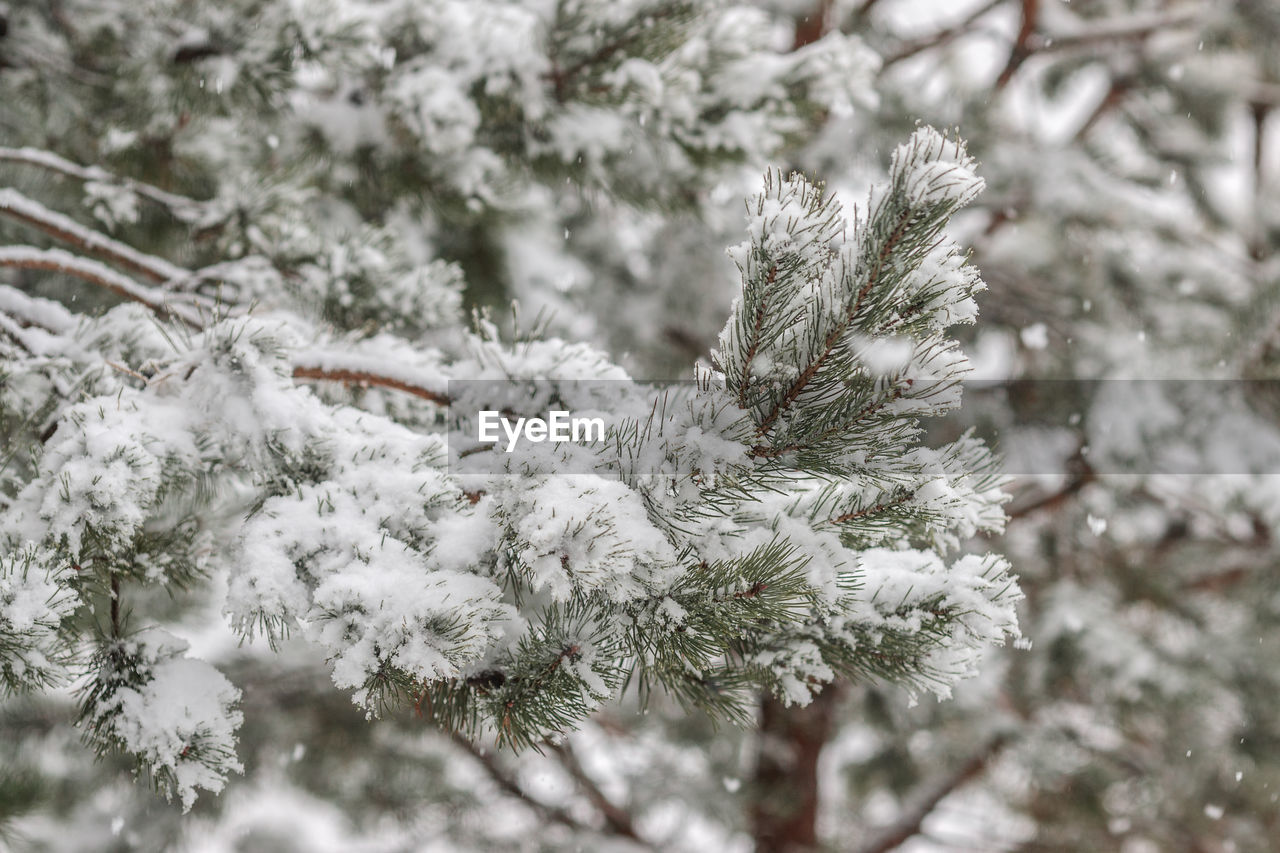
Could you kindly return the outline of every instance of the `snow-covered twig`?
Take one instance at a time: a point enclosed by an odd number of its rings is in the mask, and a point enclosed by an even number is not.
[[[204,323],[198,312],[187,306],[171,304],[167,301],[167,294],[152,289],[99,262],[58,249],[43,249],[27,246],[0,246],[0,267],[6,267],[50,271],[72,276],[104,288],[125,298],[145,305],[163,319],[175,318],[194,328],[202,327]]]
[[[365,385],[388,388],[401,391],[436,403],[446,407],[451,400],[448,396],[398,379],[370,372],[340,369],[327,370],[323,368],[303,365],[296,365],[292,375],[297,379],[311,379],[337,382],[347,384]]]
[[[880,69],[882,73],[891,66],[903,61],[931,48],[943,45],[969,32],[977,21],[1005,2],[1005,0],[990,0],[988,2],[971,13],[958,23],[930,35],[905,43],[895,52],[885,57]]]
[[[312,349],[298,354],[294,358],[293,378],[332,381],[347,384],[358,384],[395,389],[428,400],[442,406],[451,404],[444,378],[423,375],[421,371],[397,370],[395,365],[355,353]]]
[[[166,191],[152,185],[115,175],[99,167],[84,167],[51,152],[30,147],[18,148],[0,147],[0,161],[34,166],[83,181],[92,181],[114,184],[132,192],[141,197],[168,208],[182,219],[192,219],[205,207],[206,203]]]
[[[0,284],[0,311],[26,324],[40,327],[48,331],[61,334],[70,331],[76,326],[77,320],[75,316],[58,302],[31,296],[15,288]]]
[[[69,217],[48,208],[12,189],[0,187],[0,213],[39,230],[55,239],[117,264],[133,273],[137,273],[157,283],[185,278],[191,275],[189,271],[162,258],[140,252],[128,245],[84,226]]]

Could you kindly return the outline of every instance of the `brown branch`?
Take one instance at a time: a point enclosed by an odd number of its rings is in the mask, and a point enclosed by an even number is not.
[[[6,267],[54,272],[78,278],[103,288],[124,298],[145,305],[162,319],[177,319],[192,328],[200,328],[203,324],[198,314],[184,307],[173,306],[167,303],[165,294],[153,290],[132,280],[123,274],[98,262],[57,249],[45,250],[22,246],[0,247],[0,267]]]
[[[1264,260],[1267,250],[1261,211],[1264,188],[1264,158],[1267,120],[1272,106],[1255,100],[1250,106],[1253,128],[1253,148],[1252,165],[1253,169],[1254,211],[1253,234],[1250,240],[1250,254],[1256,261]]]
[[[881,73],[889,67],[931,48],[944,45],[967,33],[978,20],[1005,2],[1007,0],[990,0],[955,25],[928,36],[902,44],[895,53],[885,56],[880,68]]]
[[[662,328],[662,337],[693,359],[697,359],[705,353],[707,348],[697,334],[690,330],[673,325],[669,325]]]
[[[1037,25],[1039,13],[1039,0],[1021,0],[1021,23],[1006,64],[994,84],[994,90],[999,91],[1005,88],[1024,61],[1036,51],[1032,41]]]
[[[328,369],[318,366],[296,365],[293,370],[293,378],[298,379],[309,379],[330,381],[342,383],[389,388],[407,393],[430,401],[442,406],[448,406],[451,401],[447,395],[400,379],[381,375],[368,371],[349,369]]]
[[[883,502],[857,511],[845,513],[830,519],[828,523],[837,524],[844,523],[880,513],[906,503],[914,497],[915,492],[908,492],[890,501]]]
[[[121,637],[122,631],[120,601],[120,582],[118,573],[112,570],[110,581],[110,620],[111,636],[117,639]]]
[[[633,818],[629,812],[612,802],[585,771],[568,743],[550,744],[551,749],[567,772],[572,776],[582,789],[587,798],[602,815],[609,830],[614,834],[629,838],[646,846],[650,846],[636,831]]]
[[[204,43],[203,44],[183,45],[178,47],[172,58],[173,64],[178,65],[190,64],[204,59],[223,55],[224,51],[215,45]]]
[[[545,820],[559,824],[579,832],[595,832],[592,828],[581,823],[563,809],[543,802],[528,793],[496,763],[492,755],[482,751],[460,734],[454,732],[449,735],[453,742],[468,753],[482,768],[501,790],[519,800]]]
[[[1096,480],[1096,476],[1090,467],[1084,466],[1079,472],[1073,476],[1058,490],[1031,500],[1019,506],[1010,508],[1007,512],[1009,520],[1025,517],[1039,510],[1056,506],[1062,503],[1081,490],[1085,486]]]
[[[821,752],[835,730],[842,690],[839,682],[828,685],[805,707],[787,707],[771,696],[762,699],[756,766],[749,790],[752,795],[750,822],[756,853],[796,853],[820,849],[817,828],[820,790],[818,768]]]
[[[1117,77],[1112,79],[1107,92],[1095,108],[1073,136],[1073,141],[1077,143],[1082,142],[1096,124],[1109,113],[1115,109],[1122,103],[1130,88],[1129,80]]]
[[[1003,89],[1022,64],[1033,55],[1093,48],[1113,42],[1142,42],[1152,34],[1193,21],[1194,13],[1174,15],[1138,23],[1126,22],[1110,27],[1100,27],[1080,32],[1061,35],[1042,35],[1035,32],[1040,0],[1022,0],[1022,21],[1008,60],[994,86],[997,91]]]
[[[1193,22],[1195,13],[1185,13],[1139,23],[1123,23],[1110,27],[1099,27],[1075,33],[1031,38],[1031,53],[1054,53],[1099,46],[1111,42],[1143,41],[1149,36],[1168,29]]]
[[[792,50],[799,50],[819,40],[826,35],[831,26],[832,8],[835,0],[818,0],[816,7],[796,21]]]
[[[900,818],[858,849],[856,853],[886,853],[896,848],[920,832],[922,824],[933,812],[942,800],[982,773],[993,759],[1012,738],[1009,734],[999,734],[989,740],[964,762],[947,775],[929,784],[913,798],[915,802]]]
[[[11,189],[0,189],[0,214],[33,228],[77,249],[113,262],[131,272],[139,274],[157,283],[190,276],[190,272],[162,258],[151,256],[136,250],[126,244],[92,230],[59,213],[51,210]]]

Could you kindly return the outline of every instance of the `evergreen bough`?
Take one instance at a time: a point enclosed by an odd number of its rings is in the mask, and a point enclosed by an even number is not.
[[[759,689],[801,704],[835,677],[883,677],[940,692],[969,672],[982,648],[1015,631],[1016,587],[998,556],[948,556],[964,538],[1003,525],[1001,480],[986,449],[970,436],[938,449],[921,446],[919,419],[954,408],[965,363],[946,329],[974,319],[980,280],[943,228],[982,185],[962,144],[924,127],[894,153],[888,180],[852,218],[817,183],[773,172],[748,207],[748,240],[731,251],[743,288],[712,358],[685,387],[658,389],[636,382],[595,348],[540,333],[506,340],[486,318],[462,322],[463,282],[480,271],[475,257],[424,258],[412,217],[433,217],[437,245],[485,230],[566,177],[626,197],[678,204],[667,189],[713,178],[716,165],[755,156],[748,141],[798,133],[809,115],[857,101],[823,70],[859,68],[859,46],[837,35],[775,60],[752,92],[734,86],[753,51],[707,44],[717,28],[746,33],[750,21],[680,3],[562,4],[551,23],[504,4],[503,33],[527,49],[504,65],[465,65],[447,35],[482,25],[467,4],[403,5],[385,19],[291,19],[283,3],[255,7],[256,27],[221,19],[165,46],[143,25],[134,44],[116,21],[88,35],[99,55],[169,53],[167,74],[104,107],[111,121],[149,114],[155,135],[178,137],[193,114],[206,128],[206,170],[175,193],[137,137],[112,136],[116,165],[134,179],[33,146],[0,149],[11,187],[0,190],[0,267],[13,273],[0,288],[0,673],[5,692],[77,685],[84,736],[95,748],[125,750],[158,787],[190,808],[197,788],[218,792],[237,761],[238,690],[167,631],[154,591],[180,598],[226,581],[225,611],[240,634],[276,642],[297,633],[325,651],[335,684],[372,714],[410,705],[452,730],[534,748],[578,723],[629,684],[744,723]],[[467,438],[449,427],[450,380],[537,381],[569,408],[606,406],[616,415],[605,443],[552,448],[489,473],[456,473]],[[343,91],[359,133],[376,117],[389,141],[359,138],[344,150],[319,116]],[[65,130],[66,151],[93,149],[80,112],[55,103],[44,125]],[[249,141],[230,131],[272,118],[288,96],[302,121]],[[616,139],[575,138],[610,113],[646,117]],[[35,104],[54,71],[23,76],[16,105]],[[35,9],[17,8],[13,28],[50,26]],[[238,76],[209,74],[229,55],[242,60]],[[117,69],[120,83],[153,67],[150,60]],[[597,474],[563,474],[585,458]],[[623,170],[638,140],[648,154]],[[167,165],[199,159],[189,147]],[[235,96],[209,101],[219,85]]]

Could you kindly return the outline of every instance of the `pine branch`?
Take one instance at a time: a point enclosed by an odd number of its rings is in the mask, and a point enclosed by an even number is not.
[[[877,255],[874,267],[855,297],[853,304],[842,319],[829,332],[817,357],[809,363],[757,427],[755,435],[763,435],[779,416],[790,407],[833,353],[837,344],[857,316],[866,297],[879,282],[885,264],[901,239],[912,219],[912,212],[909,208],[904,210],[889,237]]]
[[[332,381],[350,385],[361,385],[387,388],[404,392],[443,406],[450,406],[451,399],[447,394],[414,382],[378,373],[370,370],[304,363],[295,363],[292,374],[295,379]],[[487,444],[479,449],[488,449]]]
[[[168,208],[183,219],[192,218],[208,207],[207,203],[169,192],[148,184],[113,174],[97,166],[84,167],[49,151],[28,147],[20,148],[0,147],[0,161],[33,166],[86,182],[98,182],[114,184],[150,201]]]
[[[779,270],[775,263],[770,268],[760,302],[756,309],[747,351],[743,358],[742,363],[738,401],[739,408],[746,409],[748,405],[747,394],[750,387],[751,366],[759,348],[762,329],[768,312],[768,304],[769,290],[775,285]]]
[[[882,502],[866,508],[841,514],[830,519],[829,524],[841,524],[875,515],[900,506],[908,502],[914,497],[914,493],[908,492],[892,500]]]
[[[48,271],[76,277],[112,292],[126,299],[145,305],[161,319],[177,319],[192,328],[200,328],[205,324],[198,311],[186,306],[168,303],[169,294],[149,288],[99,262],[78,256],[59,249],[40,249],[28,246],[0,246],[0,267],[5,267]],[[197,305],[203,300],[192,298]]]
[[[584,73],[608,61],[614,56],[628,48],[645,35],[658,22],[676,17],[688,9],[688,4],[679,0],[674,0],[663,8],[646,10],[641,21],[633,20],[612,38],[599,46],[596,50],[565,68],[560,68],[553,58],[552,69],[542,76],[552,84],[556,100],[562,103],[568,99],[569,87]]]
[[[12,189],[0,188],[0,213],[46,234],[81,251],[96,255],[158,283],[178,280],[190,276],[190,272],[162,258],[140,252],[128,245],[86,227],[66,216],[51,210]]]

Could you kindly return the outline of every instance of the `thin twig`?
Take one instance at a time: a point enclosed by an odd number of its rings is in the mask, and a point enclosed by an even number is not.
[[[1265,181],[1264,168],[1264,158],[1266,147],[1266,129],[1268,117],[1272,108],[1269,104],[1254,100],[1250,105],[1253,128],[1253,155],[1252,159],[1254,204],[1253,234],[1250,240],[1250,253],[1253,258],[1260,261],[1265,258],[1267,249],[1262,211]]]
[[[113,638],[119,638],[122,634],[120,600],[120,584],[118,572],[112,571],[110,582],[110,625]]]
[[[194,215],[207,206],[205,202],[169,192],[145,183],[113,174],[99,167],[85,167],[51,152],[30,147],[20,148],[0,147],[0,161],[39,167],[55,173],[80,180],[114,184],[132,192],[140,197],[169,208],[176,213]]]
[[[336,368],[332,369],[311,365],[295,365],[292,376],[296,379],[312,379],[339,382],[345,384],[367,385],[395,389],[428,400],[442,406],[448,406],[451,401],[448,395],[404,380],[363,370]]]
[[[592,832],[591,828],[582,824],[563,809],[543,802],[527,793],[505,770],[498,765],[491,754],[482,751],[462,735],[455,732],[449,734],[453,742],[471,755],[487,774],[503,791],[524,803],[546,820],[557,823],[577,831]]]
[[[994,90],[999,91],[1005,88],[1021,65],[1035,50],[1031,43],[1037,26],[1039,13],[1039,0],[1021,0],[1021,19],[1019,29],[1006,64],[994,84]]]
[[[914,803],[899,819],[879,833],[870,841],[857,849],[857,853],[888,853],[919,833],[924,822],[934,811],[942,800],[982,773],[992,760],[1012,738],[1009,734],[999,734],[987,741],[965,761],[948,774],[931,782],[913,798]]]
[[[1078,143],[1082,142],[1099,121],[1122,103],[1130,87],[1129,80],[1119,77],[1114,77],[1111,81],[1107,92],[1073,136],[1073,142]]]
[[[596,834],[601,830],[582,823],[564,809],[544,802],[532,796],[494,760],[492,755],[482,751],[466,738],[454,731],[450,736],[454,743],[469,754],[504,792],[522,802],[546,821],[557,823],[577,832]],[[608,819],[606,814],[607,831],[623,836],[646,847],[652,847],[633,832],[629,833],[620,832]]]
[[[908,492],[892,500],[883,502],[860,510],[848,512],[829,519],[829,523],[840,524],[874,515],[902,505],[914,498],[915,492]]]
[[[120,272],[92,259],[81,257],[59,249],[40,249],[28,246],[0,246],[0,267],[5,267],[49,271],[75,277],[101,287],[129,300],[145,305],[162,319],[176,319],[193,328],[201,328],[204,324],[199,314],[185,306],[169,304],[166,294],[144,286]]]
[[[0,188],[0,214],[34,228],[77,249],[115,263],[131,272],[139,274],[157,283],[189,277],[190,272],[162,258],[140,252],[128,245],[93,230],[60,213],[51,210],[12,189]]]
[[[649,846],[635,831],[633,818],[629,812],[612,802],[601,790],[592,778],[586,773],[569,744],[565,742],[550,745],[553,752],[566,770],[578,783],[587,797],[601,814],[612,832]]]
[[[884,57],[881,66],[881,72],[893,65],[934,47],[944,45],[967,33],[977,21],[1005,2],[1007,0],[989,0],[989,2],[980,7],[955,25],[939,31],[933,34],[902,44],[894,53]]]
[[[1039,510],[1059,505],[1078,492],[1084,487],[1095,480],[1096,476],[1090,468],[1085,467],[1078,473],[1072,477],[1059,489],[1031,500],[1019,506],[1011,508],[1006,512],[1009,519],[1015,519],[1027,516]]]

